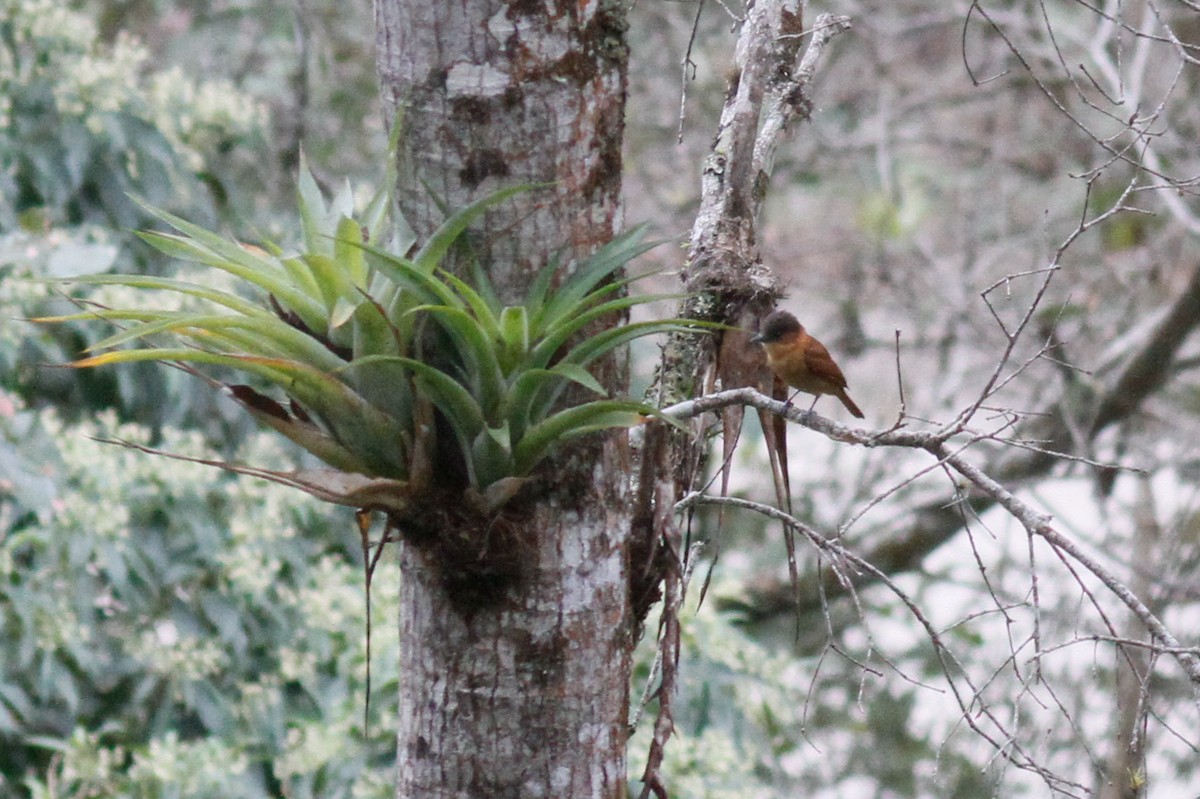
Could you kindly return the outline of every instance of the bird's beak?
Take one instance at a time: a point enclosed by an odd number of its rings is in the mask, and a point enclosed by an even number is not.
[[[750,343],[760,344],[764,341],[761,333],[757,333],[749,339]]]

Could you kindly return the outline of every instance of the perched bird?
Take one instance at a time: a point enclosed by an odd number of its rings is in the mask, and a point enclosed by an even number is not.
[[[815,395],[813,405],[822,394],[835,395],[853,416],[863,418],[863,413],[847,394],[847,382],[841,370],[832,358],[824,345],[810,335],[793,315],[785,311],[777,310],[768,315],[761,325],[759,333],[750,339],[753,343],[762,344],[766,352],[768,365],[774,374],[790,386]]]

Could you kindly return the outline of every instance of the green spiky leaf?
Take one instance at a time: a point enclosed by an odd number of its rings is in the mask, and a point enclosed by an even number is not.
[[[418,306],[413,312],[424,311],[437,320],[441,327],[453,338],[461,359],[460,363],[468,382],[474,390],[486,418],[497,419],[505,387],[504,375],[499,362],[496,341],[490,337],[476,319],[460,308],[433,305],[429,306]]]
[[[528,352],[530,343],[530,329],[528,316],[525,307],[506,307],[501,313],[499,337],[503,347],[501,361],[505,366],[506,374],[516,364],[523,360]]]
[[[579,304],[603,281],[635,257],[653,248],[657,243],[641,244],[646,231],[646,226],[639,226],[615,238],[582,263],[579,270],[547,299],[538,316],[536,323],[540,328],[552,326],[578,309]]]
[[[539,184],[524,184],[503,189],[486,196],[462,208],[449,217],[434,233],[413,258],[414,265],[425,274],[431,274],[436,267],[440,265],[449,249],[470,224],[489,208],[517,194],[540,188]]]
[[[527,474],[560,443],[588,433],[614,428],[627,428],[642,423],[653,410],[642,404],[625,400],[598,400],[563,410],[529,428],[514,449],[514,463],[518,474]]]

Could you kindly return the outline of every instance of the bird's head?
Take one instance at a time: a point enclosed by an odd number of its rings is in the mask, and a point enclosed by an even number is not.
[[[787,311],[777,310],[767,316],[762,323],[758,333],[749,340],[753,343],[765,344],[772,344],[803,332],[803,327],[793,315]]]

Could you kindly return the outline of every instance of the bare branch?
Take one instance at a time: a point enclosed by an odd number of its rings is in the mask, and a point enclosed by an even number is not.
[[[1054,547],[1068,554],[1096,577],[1131,610],[1153,636],[1173,651],[1173,655],[1195,686],[1197,701],[1200,702],[1200,657],[1186,651],[1170,631],[1135,594],[1101,564],[1086,553],[1072,541],[1057,531],[1051,524],[1051,517],[1037,512],[979,469],[955,454],[949,453],[942,443],[928,448],[932,455],[942,458],[976,487],[992,498],[1018,520],[1030,535],[1037,535],[1047,540]]]
[[[1110,424],[1129,415],[1149,396],[1163,386],[1171,372],[1175,356],[1184,342],[1200,323],[1200,263],[1194,270],[1186,287],[1145,342],[1127,362],[1110,389],[1101,400],[1090,428],[1093,437]]]
[[[885,586],[905,607],[922,628],[934,648],[948,686],[961,711],[960,720],[995,749],[995,755],[1022,769],[1039,775],[1049,786],[1059,789],[1084,787],[1064,778],[1042,765],[1034,753],[1027,752],[1006,723],[982,697],[986,684],[995,678],[997,672],[982,685],[976,685],[917,603],[899,586],[873,564],[842,545],[838,538],[825,536],[787,513],[760,503],[734,497],[714,497],[692,492],[676,505],[677,513],[695,506],[708,505],[746,509],[784,523],[817,550],[834,560],[846,562]]]
[[[860,428],[851,428],[819,416],[812,410],[801,410],[748,388],[721,392],[664,409],[664,414],[678,418],[684,418],[735,403],[744,404],[778,413],[791,421],[823,434],[836,441],[870,447],[890,446],[923,449],[967,479],[973,487],[993,502],[1005,508],[1030,534],[1043,538],[1057,550],[1067,554],[1096,577],[1129,608],[1155,638],[1170,649],[1196,688],[1200,699],[1200,658],[1189,653],[1166,627],[1138,597],[1102,565],[1052,526],[1050,517],[1035,511],[996,480],[948,447],[942,433],[898,430],[874,434]],[[877,576],[883,572],[873,566],[868,572]],[[771,515],[774,519],[788,516],[780,511]]]
[[[755,174],[759,175],[759,186],[763,187],[773,172],[775,154],[789,125],[798,116],[806,120],[811,110],[808,89],[827,44],[839,33],[849,30],[851,26],[850,18],[826,13],[819,16],[811,34],[812,38],[797,68],[789,80],[776,80],[769,90],[771,96],[764,113],[764,121],[755,143],[753,161]],[[789,34],[785,32],[779,36],[780,42],[787,42],[790,37],[799,39],[802,34]],[[780,59],[785,65],[791,56],[790,52]]]

